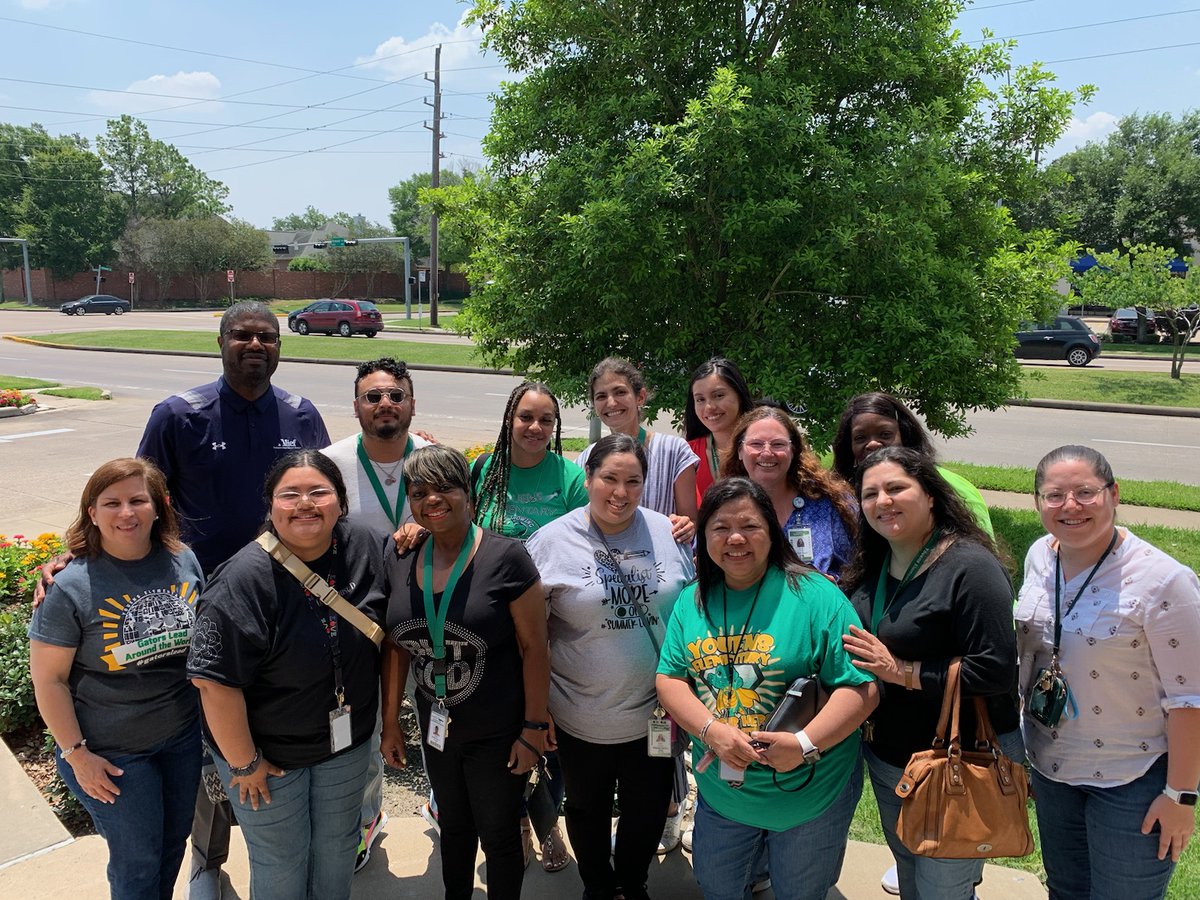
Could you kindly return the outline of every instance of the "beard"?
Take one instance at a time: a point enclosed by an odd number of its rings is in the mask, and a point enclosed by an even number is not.
[[[395,417],[376,421],[362,422],[363,431],[370,436],[385,440],[393,440],[407,432],[411,419],[406,420],[400,417]]]

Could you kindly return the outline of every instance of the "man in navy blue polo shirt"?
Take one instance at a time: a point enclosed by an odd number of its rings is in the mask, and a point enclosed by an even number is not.
[[[168,398],[153,408],[136,455],[152,459],[164,473],[185,541],[197,555],[206,576],[255,537],[267,514],[262,495],[265,476],[277,459],[293,449],[321,449],[331,442],[318,410],[308,401],[270,384],[279,362],[281,342],[278,320],[264,303],[242,301],[229,308],[221,318],[219,336],[223,373],[216,381]],[[192,900],[208,900],[220,897],[220,868],[228,857],[230,818],[228,803],[213,805],[202,787],[198,795],[188,896]]]

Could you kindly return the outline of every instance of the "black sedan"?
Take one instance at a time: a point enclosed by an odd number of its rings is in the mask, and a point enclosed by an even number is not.
[[[1072,316],[1058,316],[1051,322],[1040,324],[1028,324],[1015,335],[1017,342],[1014,353],[1017,358],[1054,360],[1064,359],[1073,367],[1085,366],[1102,351],[1099,338],[1082,319]]]
[[[131,302],[112,295],[94,294],[61,305],[60,310],[63,314],[80,316],[90,313],[100,313],[121,315],[131,309]]]

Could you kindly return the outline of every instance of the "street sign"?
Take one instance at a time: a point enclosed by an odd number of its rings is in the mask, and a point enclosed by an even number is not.
[[[132,285],[135,283],[135,273],[131,271],[128,274],[128,283]]]
[[[231,284],[235,282],[235,273],[232,269],[226,271],[227,282]]]
[[[426,278],[427,274],[426,270],[420,270],[418,273],[419,281],[422,283],[426,282]]]
[[[328,242],[331,247],[344,247],[346,244],[346,239],[342,237],[335,236],[330,238],[329,242]]]

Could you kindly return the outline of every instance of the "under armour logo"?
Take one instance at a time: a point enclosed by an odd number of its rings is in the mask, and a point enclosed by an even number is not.
[[[211,447],[213,451],[222,450],[227,449],[226,443],[222,441],[223,442],[212,442]]]

